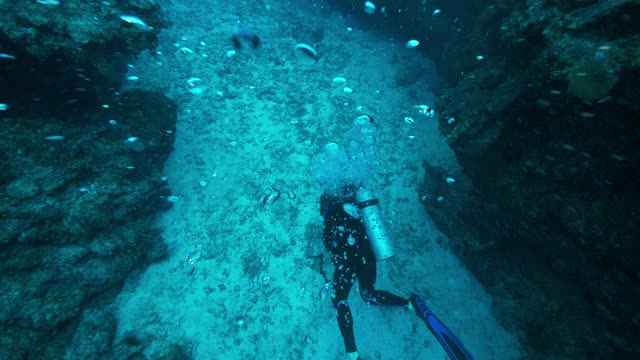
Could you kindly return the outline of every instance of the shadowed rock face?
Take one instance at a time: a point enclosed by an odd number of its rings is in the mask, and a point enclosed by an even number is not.
[[[158,33],[167,23],[154,0],[122,2],[83,1],[77,0],[62,1],[56,6],[48,6],[31,1],[5,0],[0,2],[0,52],[11,55],[16,59],[0,59],[0,76],[3,82],[0,92],[1,101],[11,105],[10,111],[14,114],[53,112],[79,112],[85,107],[112,100],[123,79],[127,63],[143,50],[152,49],[156,46]],[[119,18],[121,14],[136,14],[151,27],[143,31]]]
[[[151,1],[112,2],[62,1],[58,6],[48,6],[32,1],[0,1],[0,51],[6,55],[0,60],[0,101],[10,107],[0,113],[0,294],[0,359],[127,358],[136,350],[121,345],[111,348],[117,324],[109,305],[130,273],[161,257],[166,250],[158,231],[151,226],[151,216],[170,205],[165,199],[169,193],[160,171],[173,146],[177,113],[175,103],[161,94],[138,91],[117,94],[128,60],[143,50],[154,48],[157,33],[164,24],[158,6]],[[154,28],[142,32],[118,18],[122,13],[138,15]],[[135,142],[126,142],[131,135],[139,139]]]
[[[640,178],[640,145],[638,91],[640,41],[638,19],[640,7],[636,1],[478,1],[416,2],[412,1],[376,2],[377,7],[387,6],[387,16],[365,16],[373,26],[430,44],[416,48],[434,60],[445,85],[436,107],[441,112],[440,125],[464,170],[453,186],[444,181],[448,174],[424,161],[428,177],[419,192],[432,195],[426,206],[438,224],[451,237],[451,246],[494,296],[494,310],[507,328],[519,331],[533,358],[635,358],[640,352],[640,348],[633,334],[640,333],[640,310],[636,307],[640,297],[640,243],[640,192],[636,179]],[[359,2],[340,2],[356,16],[362,13]],[[434,20],[434,4],[443,10]]]
[[[109,110],[110,116],[124,120],[114,127],[103,121],[106,110],[97,110],[82,122],[72,122],[67,118],[15,118],[0,130],[2,158],[0,162],[0,296],[0,357],[4,359],[33,358],[62,358],[70,348],[74,354],[108,354],[115,329],[115,321],[97,321],[95,317],[111,319],[107,306],[131,271],[148,263],[148,256],[162,250],[163,242],[157,230],[153,230],[150,219],[156,212],[169,206],[165,199],[169,194],[161,173],[162,166],[173,145],[176,115],[176,105],[161,94],[135,92],[124,94]],[[131,134],[136,134],[145,144],[144,152],[132,151],[125,142]],[[66,137],[60,141],[46,141],[43,136],[54,131]],[[84,329],[95,335],[92,342],[87,341],[88,335],[76,329]],[[15,191],[16,183],[28,190]],[[14,196],[28,191],[30,196]],[[40,189],[34,194],[33,185]]]

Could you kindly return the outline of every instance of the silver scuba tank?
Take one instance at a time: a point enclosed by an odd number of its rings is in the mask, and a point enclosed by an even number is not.
[[[387,232],[380,208],[378,200],[371,191],[365,188],[360,188],[356,194],[357,207],[361,209],[362,220],[365,226],[368,238],[377,261],[381,261],[389,258],[395,255],[395,251],[393,243]]]

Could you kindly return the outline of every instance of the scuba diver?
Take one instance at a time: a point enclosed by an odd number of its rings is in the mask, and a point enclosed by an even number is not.
[[[352,314],[347,300],[353,284],[357,280],[361,297],[368,304],[396,307],[413,310],[439,342],[452,360],[472,359],[471,355],[460,341],[430,310],[419,296],[412,294],[408,299],[384,290],[376,289],[377,261],[382,261],[395,255],[393,243],[386,231],[378,200],[371,191],[361,185],[368,182],[370,175],[370,169],[374,166],[375,138],[376,129],[370,116],[363,115],[356,118],[352,129],[348,132],[345,147],[332,143],[327,144],[321,153],[314,157],[313,164],[315,176],[324,190],[320,198],[320,213],[323,217],[323,245],[331,254],[332,262],[335,268],[332,282],[332,302],[337,312],[337,322],[350,360],[360,359],[354,335]]]
[[[347,299],[354,282],[358,279],[359,291],[362,299],[369,304],[409,308],[410,304],[409,300],[384,290],[376,290],[375,285],[377,273],[375,252],[367,238],[365,226],[361,218],[361,210],[356,199],[357,190],[355,185],[347,185],[342,190],[341,194],[331,195],[324,191],[321,197],[321,214],[324,219],[323,237],[325,248],[331,253],[334,266],[332,302],[337,311],[337,320],[344,342],[346,351],[351,359],[359,359],[353,328],[353,319]]]

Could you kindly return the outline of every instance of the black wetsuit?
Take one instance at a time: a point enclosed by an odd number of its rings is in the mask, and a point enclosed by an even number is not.
[[[408,299],[393,294],[382,290],[375,290],[376,272],[376,260],[372,249],[366,235],[366,230],[362,221],[351,216],[343,210],[343,204],[348,203],[355,204],[354,194],[340,198],[323,193],[321,197],[321,213],[324,219],[323,239],[326,249],[332,253],[332,261],[335,267],[333,279],[333,304],[337,311],[337,319],[347,352],[357,351],[353,329],[353,320],[347,300],[354,281],[358,279],[360,294],[366,303],[378,305],[408,307]]]

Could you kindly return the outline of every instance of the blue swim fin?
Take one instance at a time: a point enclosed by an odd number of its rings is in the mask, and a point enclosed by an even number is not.
[[[409,299],[417,315],[423,320],[430,331],[436,338],[452,360],[465,360],[463,359],[473,360],[472,356],[455,334],[452,333],[435,315],[427,306],[425,302],[421,298],[414,294],[412,294]]]

